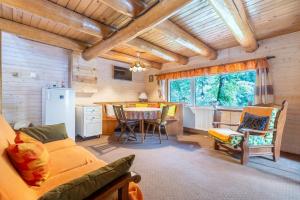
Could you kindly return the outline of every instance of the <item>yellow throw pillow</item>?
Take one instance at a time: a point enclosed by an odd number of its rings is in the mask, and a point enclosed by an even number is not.
[[[148,103],[148,107],[156,108],[160,108],[160,104],[158,103]]]
[[[8,148],[7,147],[7,152],[13,164],[24,180],[28,185],[36,186],[40,186],[42,182],[44,182],[49,176],[49,154],[45,146],[40,142],[28,136],[21,132],[17,132],[15,140],[16,144],[10,144]]]
[[[136,103],[136,105],[134,106],[141,108],[148,107],[148,104],[146,103]]]
[[[170,117],[174,117],[176,113],[176,105],[171,105],[170,107],[169,105],[168,116]],[[160,106],[161,110],[164,106],[168,106],[165,104],[161,103]]]

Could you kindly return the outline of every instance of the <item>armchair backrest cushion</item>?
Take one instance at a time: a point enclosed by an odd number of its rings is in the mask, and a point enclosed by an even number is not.
[[[270,130],[275,128],[275,123],[278,111],[281,110],[277,107],[270,107],[254,106],[244,107],[240,120],[242,121],[245,115],[245,113],[248,113],[260,116],[267,116],[269,117],[269,121],[267,127],[266,125],[265,130]],[[273,136],[274,136],[273,132],[267,132],[263,137],[266,144],[271,144],[273,140]]]
[[[137,103],[136,102],[135,107],[138,107],[143,108],[148,107],[148,104],[146,103]]]
[[[169,106],[168,113],[169,118],[170,117],[174,117],[176,113],[176,105],[168,105]],[[168,106],[167,105],[167,104],[162,103],[161,102],[160,107],[162,110],[164,106]]]
[[[167,118],[169,109],[169,105],[168,107],[167,105],[163,107],[162,110],[161,115],[160,124],[166,124],[167,122]]]
[[[272,129],[274,128],[274,124],[276,117],[276,115],[279,109],[274,107],[269,107],[253,106],[249,106],[244,108],[240,118],[240,123],[242,123],[245,115],[247,113],[258,116],[263,117],[269,117],[269,121],[267,127],[266,125],[265,130]]]
[[[243,128],[247,128],[257,130],[261,130],[261,131],[265,130],[269,122],[269,116],[259,116],[251,114],[246,112],[244,115],[243,120],[237,130],[239,132],[241,132]]]

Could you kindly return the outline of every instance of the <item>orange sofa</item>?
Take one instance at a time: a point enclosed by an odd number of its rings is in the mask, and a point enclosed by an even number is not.
[[[7,155],[6,150],[9,144],[14,144],[15,132],[9,125],[1,115],[0,117],[0,152],[1,156],[0,161],[0,200],[36,200],[44,194],[54,188],[62,184],[66,183],[92,171],[99,169],[107,164],[103,161],[98,159],[92,154],[84,148],[77,145],[72,139],[68,139],[45,143],[45,145],[50,155],[50,176],[40,187],[27,185],[12,165]],[[121,182],[126,184],[127,179],[127,189],[123,190],[128,192],[128,183],[133,180],[139,181],[139,178],[133,177],[129,172],[125,178],[120,176],[119,180],[115,180],[111,187],[107,186],[105,191],[99,193],[99,197],[104,193],[108,194],[107,190],[111,190],[110,193],[114,193],[117,190],[122,189]],[[138,188],[133,188],[136,184],[132,184],[131,188],[135,193]],[[138,197],[130,199],[142,199]],[[129,173],[132,177],[128,177]],[[96,200],[100,198],[92,198]]]

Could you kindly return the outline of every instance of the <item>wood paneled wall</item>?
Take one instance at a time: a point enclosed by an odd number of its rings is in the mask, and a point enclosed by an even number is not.
[[[83,60],[80,55],[73,54],[73,68],[80,67],[81,69],[88,68],[96,68],[95,72],[97,77],[97,84],[92,84],[72,81],[72,85],[75,89],[77,93],[76,104],[90,104],[95,102],[99,102],[134,101],[138,100],[139,93],[144,92],[145,90],[144,76],[143,73],[133,73],[133,81],[117,80],[113,79],[113,66],[129,67],[129,65],[125,63],[98,58],[88,61]]]
[[[258,50],[252,53],[245,53],[242,48],[236,47],[225,49],[218,52],[219,55],[217,60],[212,61],[208,61],[205,59],[197,56],[191,58],[188,64],[189,67],[180,65],[164,65],[162,72],[175,71],[193,68],[202,67],[237,61],[261,57],[268,56],[276,56],[276,58],[269,60],[271,67],[271,74],[273,81],[275,97],[275,102],[279,104],[281,103],[283,99],[287,99],[289,103],[289,107],[287,117],[287,121],[282,143],[282,150],[288,152],[300,154],[300,136],[299,132],[300,128],[300,77],[300,32],[296,32],[294,33],[288,34],[260,41],[259,44],[260,46]],[[157,88],[156,82],[146,84],[147,91],[155,91]],[[157,96],[156,93],[152,93],[151,100],[156,100]]]
[[[3,80],[2,84],[3,90],[3,113],[6,119],[11,123],[20,120],[28,120],[36,124],[40,124],[42,119],[41,102],[41,89],[49,84],[64,81],[67,85],[68,77],[68,55],[71,53],[67,50],[39,43],[23,39],[11,34],[2,32],[2,41],[3,75],[2,73]],[[35,73],[36,77],[33,77]]]
[[[67,50],[35,42],[24,39],[8,33],[3,33],[2,41],[3,59],[3,113],[6,119],[11,123],[21,120],[28,120],[36,124],[40,124],[42,119],[41,104],[41,89],[50,84],[59,83],[63,80],[66,86],[70,81],[68,74],[70,67],[75,68],[79,66],[83,68],[96,68],[97,84],[90,84],[71,81],[73,87],[77,92],[76,104],[90,104],[95,102],[108,101],[137,101],[139,93],[145,91],[144,77],[143,73],[137,73],[133,74],[133,81],[113,80],[113,65],[127,67],[130,65],[122,63],[99,58],[93,60],[89,62],[84,61],[78,54],[74,54]],[[32,77],[35,73],[36,77]]]

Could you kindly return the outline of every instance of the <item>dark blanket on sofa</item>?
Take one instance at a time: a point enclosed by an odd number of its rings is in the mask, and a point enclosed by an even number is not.
[[[67,183],[61,185],[53,189],[45,194],[38,199],[41,200],[80,200],[84,199],[88,197],[98,190],[102,188],[114,180],[120,177],[128,172],[132,164],[135,157],[134,154],[120,159],[89,173],[81,177]]]

